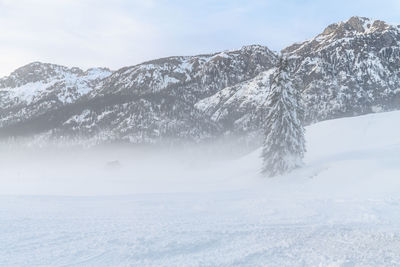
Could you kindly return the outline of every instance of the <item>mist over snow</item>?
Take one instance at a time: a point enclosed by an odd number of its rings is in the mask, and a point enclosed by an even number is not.
[[[390,112],[326,121],[306,127],[307,150],[304,167],[286,176],[270,179],[261,176],[261,150],[250,152],[229,149],[230,143],[216,143],[209,145],[191,145],[172,147],[121,146],[121,145],[89,148],[29,147],[3,144],[1,150],[0,175],[1,183],[0,194],[17,195],[113,195],[143,193],[201,192],[252,189],[264,187],[273,193],[277,186],[286,191],[287,183],[309,189],[317,186],[327,189],[320,194],[347,192],[356,195],[369,189],[375,192],[377,188],[367,184],[376,182],[390,190],[396,190],[389,181],[397,183],[398,170],[395,166],[399,159],[397,155],[400,144],[400,137],[393,122],[400,121],[400,112]],[[331,187],[334,183],[338,186],[337,190]],[[308,191],[301,193],[307,195]],[[386,190],[381,191],[386,194]]]
[[[105,195],[147,193],[188,192],[223,190],[247,187],[250,180],[257,179],[258,166],[239,166],[241,152],[228,150],[221,152],[221,148],[210,145],[199,145],[171,147],[157,147],[133,146],[125,148],[120,145],[89,148],[51,147],[36,148],[36,146],[28,148],[19,145],[2,148],[0,168],[1,185],[0,194],[49,195]],[[246,174],[250,178],[244,179],[236,171]],[[231,168],[235,161],[238,168]],[[256,158],[256,164],[260,161]]]
[[[268,179],[260,176],[261,161],[259,149],[243,156],[217,155],[211,149],[197,148],[152,150],[115,148],[82,150],[34,150],[2,148],[0,167],[0,265],[13,266],[55,265],[104,266],[134,265],[141,266],[201,265],[224,266],[285,265],[290,266],[316,265],[333,266],[397,265],[400,261],[400,208],[400,140],[399,131],[400,111],[320,122],[306,128],[307,151],[304,167],[284,176]]]

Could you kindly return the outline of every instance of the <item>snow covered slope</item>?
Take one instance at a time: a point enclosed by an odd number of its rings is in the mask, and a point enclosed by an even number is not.
[[[203,99],[196,103],[195,107],[209,116],[214,121],[221,125],[226,133],[245,134],[249,132],[261,130],[264,117],[265,109],[267,105],[266,101],[270,86],[270,77],[277,68],[272,68],[261,73],[254,78],[223,89],[211,96]]]
[[[192,153],[140,153],[135,157],[133,151],[108,151],[103,156],[96,150],[88,158],[88,151],[68,157],[57,151],[57,157],[47,152],[34,157],[28,153],[12,154],[4,148],[0,165],[0,265],[15,266],[49,265],[54,266],[247,266],[396,266],[400,264],[400,147],[399,125],[400,112],[390,112],[321,122],[307,128],[308,149],[304,167],[288,175],[271,179],[260,177],[260,150],[238,159],[217,161],[212,158],[213,152],[203,155]],[[105,162],[118,159],[122,167],[104,167]]]

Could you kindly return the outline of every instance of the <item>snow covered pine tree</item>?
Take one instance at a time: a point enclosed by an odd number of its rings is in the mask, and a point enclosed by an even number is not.
[[[273,75],[270,87],[270,92],[267,98],[267,102],[269,107],[265,121],[264,127],[265,131],[265,136],[262,153],[263,163],[262,173],[270,177],[283,174],[291,171],[296,168],[301,166],[305,151],[305,142],[303,121],[304,111],[300,97],[300,92],[294,89],[293,85],[288,73],[288,63],[286,59],[281,58],[276,71]]]

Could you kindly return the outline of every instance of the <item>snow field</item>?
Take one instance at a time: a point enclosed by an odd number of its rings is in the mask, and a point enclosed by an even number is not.
[[[304,167],[285,176],[267,179],[260,176],[261,161],[259,150],[239,159],[214,161],[146,154],[131,158],[109,153],[107,160],[121,156],[121,168],[109,169],[100,164],[100,157],[88,159],[88,154],[76,155],[74,159],[44,155],[35,157],[1,154],[0,178],[0,266],[396,266],[400,265],[400,141],[399,131],[400,112],[390,112],[322,122],[306,128],[307,150]]]

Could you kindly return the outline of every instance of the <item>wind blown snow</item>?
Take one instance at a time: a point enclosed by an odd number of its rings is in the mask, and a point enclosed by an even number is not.
[[[269,179],[260,176],[261,161],[260,150],[238,159],[216,159],[207,154],[176,153],[172,156],[168,152],[150,153],[134,153],[130,151],[101,153],[87,151],[76,154],[76,150],[62,155],[56,151],[17,152],[4,148],[0,157],[0,266],[127,266],[353,266],[400,265],[400,257],[400,112],[391,112],[327,121],[306,127],[307,150],[304,168],[298,169],[288,175]]]

